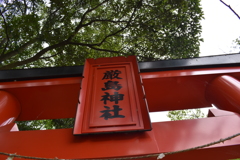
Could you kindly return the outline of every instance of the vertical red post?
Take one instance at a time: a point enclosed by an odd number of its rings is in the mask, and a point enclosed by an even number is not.
[[[230,76],[226,75],[222,75],[214,79],[208,86],[206,92],[206,99],[213,105],[220,109],[221,109],[238,113],[240,113],[240,82],[236,79]]]
[[[0,127],[4,126],[11,123],[15,123],[14,122],[17,118],[19,115],[21,110],[20,105],[18,101],[14,96],[9,93],[5,91],[0,91]]]

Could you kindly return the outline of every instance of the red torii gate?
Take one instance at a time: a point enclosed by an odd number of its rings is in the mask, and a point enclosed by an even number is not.
[[[82,76],[80,72],[75,72],[76,68],[73,67],[4,71],[0,72],[3,77],[0,86],[0,152],[9,153],[34,157],[69,159],[117,158],[141,156],[159,153],[171,152],[181,150],[198,146],[240,133],[240,119],[239,115],[240,111],[240,63],[240,56],[238,54],[213,57],[208,57],[209,62],[203,62],[207,58],[201,58],[139,63],[141,75],[150,112],[208,107],[214,105],[218,108],[234,112],[226,112],[219,110],[210,110],[208,118],[178,121],[152,123],[152,131],[87,135],[73,136],[73,129],[65,129],[30,131],[18,131],[14,121],[68,118],[75,118]],[[240,136],[223,143],[200,149],[166,156],[165,160],[182,159],[191,160],[214,159],[223,160],[236,158],[240,158]],[[63,74],[67,68],[75,70],[74,72]],[[0,159],[6,159],[8,156],[0,155]],[[150,157],[144,159],[154,159],[157,157]],[[80,70],[82,67],[76,67]]]

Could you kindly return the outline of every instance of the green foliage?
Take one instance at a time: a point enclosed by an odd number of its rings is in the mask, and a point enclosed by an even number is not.
[[[13,0],[2,0],[0,6],[0,69],[26,68],[39,67],[62,66],[82,65],[86,58],[91,58],[121,56],[136,55],[140,61],[147,61],[151,60],[185,58],[199,56],[200,37],[201,29],[200,21],[203,17],[203,13],[200,5],[200,0],[155,0],[123,0],[119,1],[101,0],[66,0],[62,1],[54,0]]]
[[[179,120],[191,119],[204,118],[205,116],[201,111],[200,109],[189,109],[187,110],[183,110],[169,111],[167,115],[172,121]]]
[[[234,53],[237,53],[235,52],[240,53],[240,37],[238,38],[237,39],[233,41],[231,48],[231,52],[230,50],[231,53],[233,49]]]
[[[18,121],[16,122],[20,131],[29,130],[40,130],[55,129],[72,128],[74,123],[74,118],[69,118],[67,119],[58,119],[42,120],[26,121]]]

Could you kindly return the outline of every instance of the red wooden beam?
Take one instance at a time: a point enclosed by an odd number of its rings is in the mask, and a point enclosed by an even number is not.
[[[20,113],[21,109],[19,102],[14,96],[9,93],[5,91],[0,91],[0,127],[1,127],[14,122],[18,117]]]
[[[226,68],[182,70],[173,71],[151,72],[141,73],[149,110],[150,112],[159,111],[175,110],[210,107],[211,103],[207,101],[205,94],[207,85],[215,78],[222,75],[229,75],[239,80],[240,78],[240,67],[224,67]],[[27,120],[48,119],[71,118],[75,117],[82,77],[71,77],[69,78],[62,78],[24,81],[12,82],[1,82],[0,89],[7,91],[16,97],[19,101],[21,105],[22,111],[17,120]]]
[[[213,142],[240,132],[240,119],[239,115],[233,115],[231,116],[226,116],[189,120],[152,123],[153,128],[152,131],[108,134],[92,135],[72,136],[73,129],[41,130],[43,131],[20,131],[10,132],[9,130],[11,126],[0,127],[0,152],[15,153],[23,155],[38,157],[66,159],[83,158],[109,158],[135,156],[169,152],[190,148]],[[173,160],[178,159],[193,160],[210,160],[214,159],[221,160],[231,159],[240,157],[240,136],[222,143],[206,148],[174,155],[168,155],[162,160]],[[0,156],[0,160],[6,158],[6,156]]]
[[[10,82],[6,82],[0,83],[0,89],[4,90],[12,94],[17,98],[21,105],[21,113],[17,120],[19,121],[24,120],[52,119],[67,118],[71,118],[75,117],[78,101],[80,87],[81,77],[75,77],[71,78],[64,78],[50,79],[36,80],[26,81]]]
[[[206,97],[210,103],[220,109],[221,109],[238,113],[240,113],[240,99],[239,101],[240,93],[240,81],[228,75],[223,75],[214,79],[208,86],[206,90]]]

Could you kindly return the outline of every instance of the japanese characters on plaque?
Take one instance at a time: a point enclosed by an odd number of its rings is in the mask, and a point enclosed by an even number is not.
[[[124,108],[121,107],[121,101],[125,100],[124,99],[124,94],[121,94],[120,92],[122,88],[122,86],[119,82],[120,79],[122,79],[121,76],[121,71],[117,70],[106,70],[106,71],[103,75],[102,81],[104,85],[104,88],[101,88],[102,91],[104,91],[104,95],[100,96],[102,97],[100,101],[102,101],[103,108],[102,108],[103,110],[99,111],[103,114],[99,117],[104,119],[107,120],[115,118],[125,118],[125,115],[122,115],[121,112]]]
[[[106,133],[119,132],[138,131],[151,130],[151,123],[149,119],[147,105],[144,96],[140,79],[137,62],[135,56],[130,56],[128,57],[115,57],[111,58],[89,59],[86,60],[84,68],[83,81],[82,79],[78,106],[74,128],[74,135],[85,134]]]

